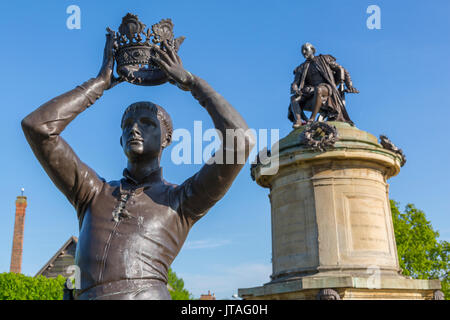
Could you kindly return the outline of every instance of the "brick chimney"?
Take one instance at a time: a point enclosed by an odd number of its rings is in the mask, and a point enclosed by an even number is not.
[[[201,300],[216,300],[216,298],[214,292],[211,296],[210,290],[208,290],[208,294],[201,294],[200,299]]]
[[[24,228],[25,216],[25,212],[27,205],[27,198],[23,194],[23,188],[22,190],[22,195],[17,197],[16,202],[16,209],[14,230],[13,239],[13,244],[11,258],[10,272],[21,273],[22,257],[23,246]]]

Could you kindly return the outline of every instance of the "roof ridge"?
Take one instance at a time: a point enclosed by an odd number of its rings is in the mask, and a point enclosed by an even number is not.
[[[48,267],[51,264],[56,260],[61,253],[66,248],[67,248],[73,241],[76,245],[78,241],[78,238],[72,235],[63,245],[50,259],[36,274],[35,277],[41,275]]]

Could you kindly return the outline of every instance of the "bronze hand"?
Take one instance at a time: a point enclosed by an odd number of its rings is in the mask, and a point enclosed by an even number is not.
[[[113,73],[114,67],[114,46],[116,41],[115,32],[108,27],[107,29],[106,40],[102,65],[100,70],[96,78],[104,81],[104,89],[107,90],[113,87],[119,83],[124,81],[123,77],[116,78]]]
[[[160,48],[155,46],[154,50],[158,53],[158,56],[153,56],[152,59],[166,74],[169,78],[171,83],[175,84],[183,90],[189,91],[193,83],[193,75],[183,68],[182,62],[180,58],[173,48],[166,43],[168,42],[164,40],[163,45],[166,50],[166,52]]]
[[[358,90],[352,86],[348,87],[347,88],[345,91],[345,92],[350,93],[359,93],[359,90]]]

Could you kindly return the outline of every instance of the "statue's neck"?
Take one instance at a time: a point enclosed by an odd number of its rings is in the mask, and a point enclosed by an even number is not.
[[[137,181],[141,181],[154,172],[160,169],[160,159],[158,158],[154,158],[152,159],[140,160],[128,161],[127,169],[129,174],[133,179]]]

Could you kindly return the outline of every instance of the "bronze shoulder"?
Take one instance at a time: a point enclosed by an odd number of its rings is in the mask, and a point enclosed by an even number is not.
[[[325,54],[327,55],[318,55],[321,56],[325,59],[326,62],[331,63],[336,61],[336,58],[333,56],[329,54]]]

